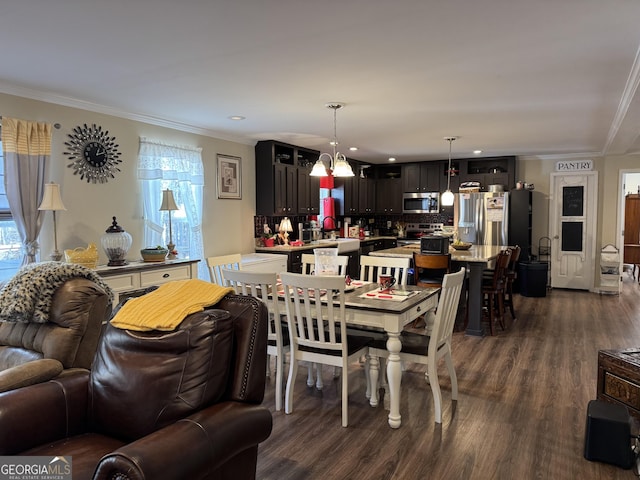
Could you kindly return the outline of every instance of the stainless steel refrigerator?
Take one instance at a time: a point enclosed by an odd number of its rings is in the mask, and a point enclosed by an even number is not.
[[[461,241],[468,242],[478,245],[493,245],[508,246],[509,192],[481,192],[479,193],[462,193],[456,194],[454,205],[454,225],[457,230],[458,237]]]

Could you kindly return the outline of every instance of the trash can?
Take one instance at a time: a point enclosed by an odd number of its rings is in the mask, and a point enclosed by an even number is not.
[[[548,266],[547,262],[532,261],[528,262],[520,262],[519,265],[518,277],[520,294],[527,297],[545,297],[548,273]]]

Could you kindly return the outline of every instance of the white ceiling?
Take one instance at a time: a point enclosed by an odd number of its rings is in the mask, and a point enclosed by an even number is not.
[[[453,145],[453,157],[471,156],[474,149],[483,149],[483,155],[586,155],[634,153],[640,151],[640,96],[636,91],[639,79],[640,0],[116,0],[97,2],[82,0],[3,0],[0,9],[0,92],[126,117],[250,144],[268,138],[326,151],[333,132],[333,113],[323,105],[336,100],[347,104],[337,114],[337,131],[341,150],[358,145],[354,158],[379,164],[394,155],[399,162],[447,158],[448,144],[442,137],[454,135],[461,137]],[[245,116],[243,121],[230,121],[232,114]]]

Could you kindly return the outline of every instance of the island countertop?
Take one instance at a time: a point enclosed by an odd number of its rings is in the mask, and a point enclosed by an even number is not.
[[[449,250],[452,261],[474,263],[478,262],[485,263],[495,259],[500,251],[507,247],[492,245],[474,245],[468,250],[456,250],[450,246]],[[419,253],[420,249],[420,245],[409,245],[407,246],[397,247],[388,249],[373,251],[369,255],[373,256],[413,258],[413,252]]]

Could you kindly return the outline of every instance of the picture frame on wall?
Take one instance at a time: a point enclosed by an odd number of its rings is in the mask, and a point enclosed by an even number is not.
[[[219,199],[242,199],[242,185],[241,158],[233,156],[217,154],[217,190]]]

